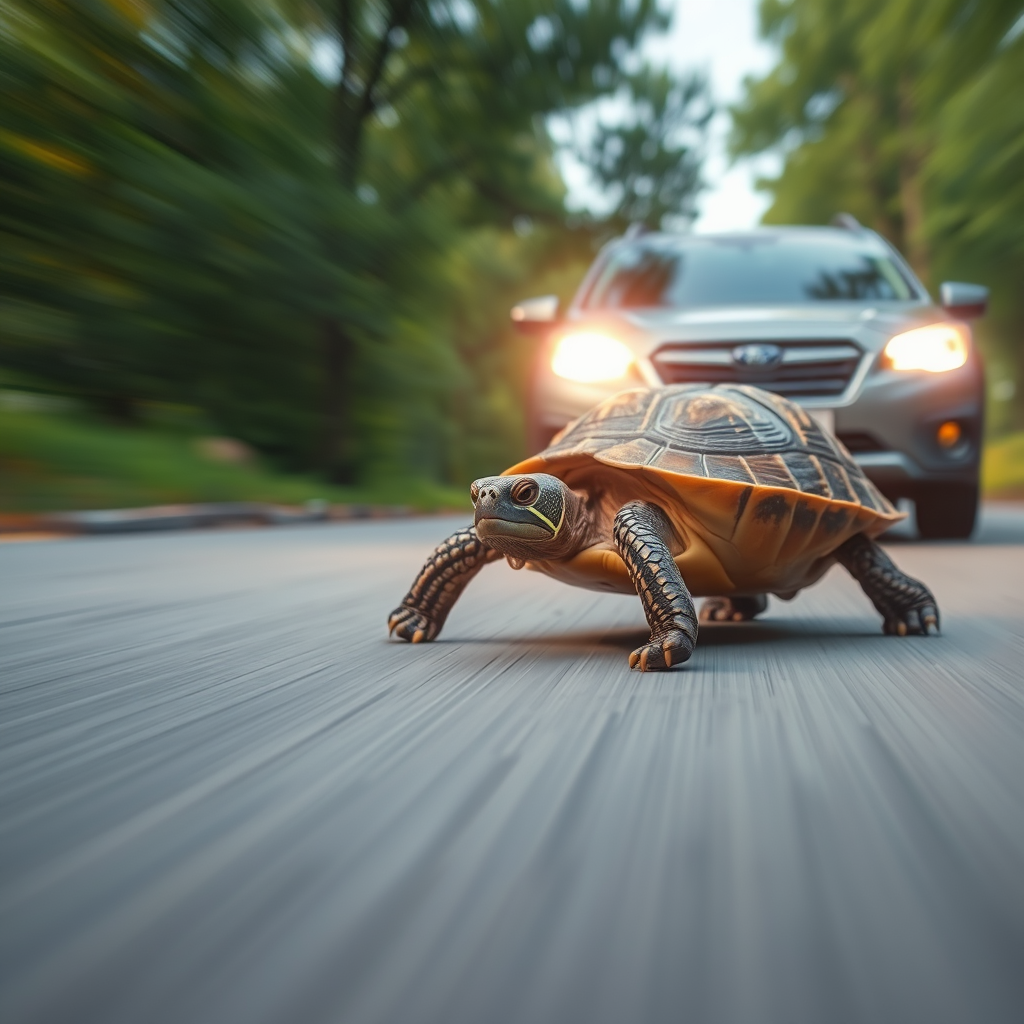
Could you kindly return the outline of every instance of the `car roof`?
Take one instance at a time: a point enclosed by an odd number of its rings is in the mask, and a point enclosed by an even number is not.
[[[651,244],[669,247],[684,247],[706,244],[733,244],[796,241],[811,241],[854,246],[862,248],[866,242],[872,247],[887,248],[883,240],[874,232],[869,229],[853,229],[840,227],[807,225],[803,226],[761,226],[741,231],[702,233],[664,232],[648,232],[615,240],[619,243]]]

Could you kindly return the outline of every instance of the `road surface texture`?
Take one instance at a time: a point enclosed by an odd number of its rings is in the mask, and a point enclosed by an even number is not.
[[[791,604],[773,601],[763,622],[703,628],[695,657],[679,672],[643,675],[627,670],[627,654],[646,637],[639,600],[569,589],[538,575],[491,565],[470,587],[438,643],[415,647],[386,640],[385,622],[430,548],[458,523],[448,518],[0,545],[0,919],[4,1022],[473,1024],[569,1022],[1015,1022],[1024,1021],[1024,506],[990,506],[975,544],[891,544],[900,566],[930,583],[942,607],[941,638],[886,638],[868,602],[838,568]]]

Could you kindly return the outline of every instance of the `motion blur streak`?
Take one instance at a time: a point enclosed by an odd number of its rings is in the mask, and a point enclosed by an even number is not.
[[[846,1021],[1018,1024],[1024,999],[1024,691],[1024,505],[986,508],[977,544],[899,545],[898,563],[933,586],[943,611],[943,636],[926,640],[889,639],[856,584],[838,571],[790,604],[774,601],[761,623],[702,627],[700,648],[685,669],[658,677],[628,672],[625,656],[648,635],[638,600],[578,591],[498,563],[482,572],[434,645],[389,644],[383,619],[432,544],[462,519],[0,545],[0,929],[5,937],[4,1024],[318,1022],[436,1024],[695,1021],[806,1024]]]
[[[581,275],[596,243],[638,218],[693,217],[708,102],[701,76],[648,67],[639,50],[646,37],[664,32],[667,21],[655,0],[549,0],[541,5],[514,0],[150,0],[0,0],[0,384],[72,396],[92,412],[136,430],[152,424],[154,405],[192,413],[212,435],[241,439],[281,468],[348,484],[404,475],[459,486],[522,457],[520,391],[532,350],[510,336],[506,311],[520,295]],[[599,219],[569,215],[546,119],[614,94],[626,108],[582,156],[616,194]]]

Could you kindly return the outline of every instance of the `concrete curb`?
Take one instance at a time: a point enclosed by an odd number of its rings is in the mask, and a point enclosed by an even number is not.
[[[34,514],[0,514],[0,534],[28,534],[70,536],[178,530],[220,526],[253,525],[267,526],[322,522],[410,517],[419,514],[408,506],[372,505],[333,505],[320,501],[312,501],[303,506],[282,506],[263,503],[240,502],[157,506],[137,508]]]

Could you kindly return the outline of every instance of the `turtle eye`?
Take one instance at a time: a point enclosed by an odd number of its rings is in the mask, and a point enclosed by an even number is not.
[[[471,501],[475,505],[477,502],[479,495],[479,488],[478,483],[474,481],[471,485],[470,492]]]
[[[539,487],[535,481],[527,477],[516,482],[511,489],[510,495],[512,499],[516,504],[524,506],[532,505],[537,499],[539,495]]]

